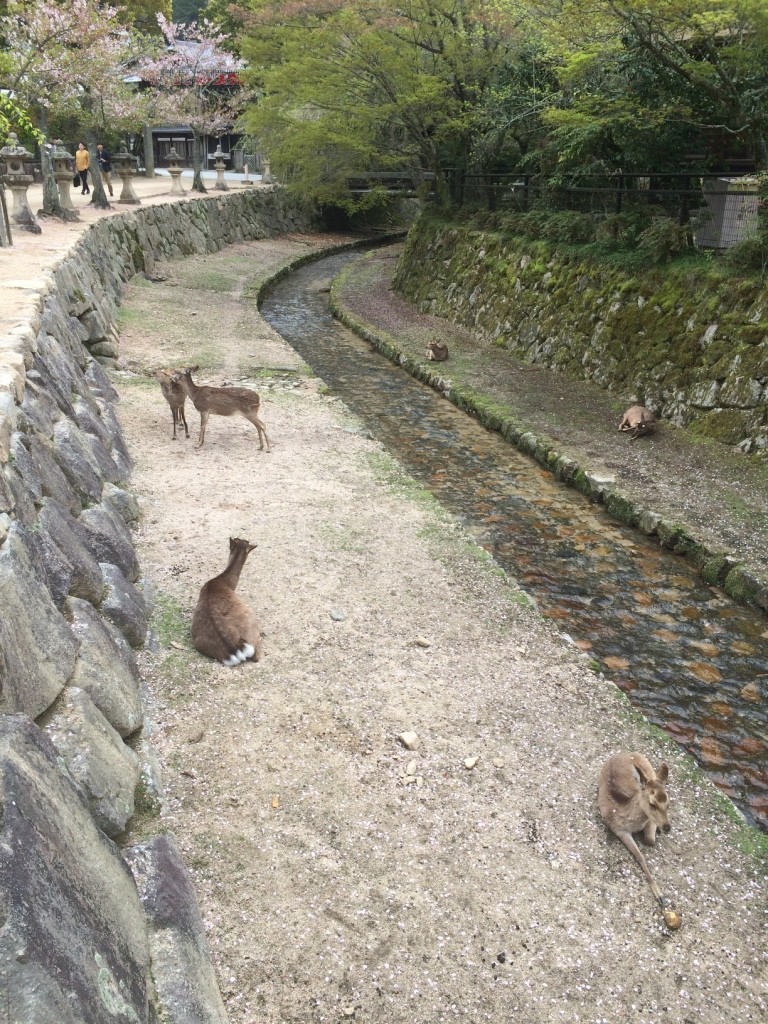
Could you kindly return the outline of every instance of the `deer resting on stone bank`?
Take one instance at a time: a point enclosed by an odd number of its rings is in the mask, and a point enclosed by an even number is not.
[[[183,424],[187,439],[189,435],[184,409],[186,398],[186,393],[178,382],[174,382],[174,374],[178,371],[168,368],[155,370],[154,375],[160,384],[163,395],[171,408],[173,425],[172,440],[177,438],[177,427]],[[192,372],[198,371],[196,366],[191,368]]]
[[[260,398],[257,393],[247,388],[237,387],[224,387],[196,386],[191,375],[198,367],[192,367],[174,372],[172,380],[182,388],[200,414],[200,427],[198,447],[203,447],[207,422],[210,414],[229,416],[239,412],[257,428],[261,448],[270,452],[271,448],[265,425],[259,416]]]
[[[656,418],[652,412],[645,407],[640,405],[636,405],[631,407],[625,412],[618,429],[631,434],[630,440],[633,441],[640,436],[654,432],[657,423]]]
[[[259,625],[253,612],[235,592],[244,565],[248,555],[256,546],[243,539],[230,538],[230,555],[226,569],[218,576],[210,580],[202,587],[192,620],[191,631],[193,645],[200,653],[222,662],[226,667],[233,667],[247,660],[259,660],[261,656],[261,645]]]
[[[665,786],[668,776],[668,766],[663,762],[656,773],[646,757],[638,752],[614,754],[602,767],[598,783],[598,806],[605,824],[618,837],[639,863],[650,885],[653,894],[662,909],[667,926],[672,929],[679,928],[682,915],[670,909],[651,873],[645,858],[634,838],[634,834],[642,832],[646,845],[655,846],[657,830],[669,832],[671,828],[668,815],[669,801]]]

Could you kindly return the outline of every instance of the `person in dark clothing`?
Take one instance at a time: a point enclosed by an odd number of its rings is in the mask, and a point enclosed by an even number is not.
[[[97,144],[97,148],[99,168],[104,184],[107,186],[110,196],[113,196],[113,190],[111,180],[111,154],[104,148],[102,144]]]

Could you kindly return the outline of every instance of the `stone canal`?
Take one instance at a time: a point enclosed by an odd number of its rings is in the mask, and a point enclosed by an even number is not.
[[[464,524],[468,531],[536,601],[542,614],[557,621],[559,628],[592,657],[643,713],[692,753],[715,783],[734,800],[750,821],[768,831],[768,728],[765,695],[768,690],[768,621],[762,614],[732,602],[723,592],[704,583],[688,563],[632,529],[614,521],[601,508],[559,482],[537,464],[376,352],[332,317],[321,283],[336,275],[354,255],[345,252],[306,266],[276,284],[262,305],[261,313],[409,472]]]

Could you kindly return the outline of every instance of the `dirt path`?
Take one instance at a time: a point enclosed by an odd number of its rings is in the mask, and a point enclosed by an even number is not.
[[[138,542],[146,582],[156,599],[154,648],[143,659],[167,796],[160,827],[174,831],[195,878],[223,993],[233,1024],[363,1021],[393,1024],[500,1021],[652,1024],[669,1020],[714,1024],[759,1021],[768,1013],[765,944],[766,879],[737,845],[747,837],[685,755],[631,712],[621,695],[528,606],[521,594],[365,434],[242,297],[246,282],[306,250],[311,240],[293,237],[254,243],[159,268],[167,280],[130,284],[121,320],[125,371],[114,373],[143,515]],[[648,855],[656,877],[684,914],[683,929],[668,934],[637,867],[598,820],[594,799],[597,771],[607,754],[635,747],[670,764],[673,833]],[[188,625],[200,585],[224,568],[230,535],[257,541],[238,590],[262,616],[265,653],[262,663],[230,671],[190,650]],[[211,419],[202,451],[190,440],[171,441],[170,413],[148,369],[200,362],[200,380],[237,381],[259,389],[274,452],[259,452],[254,428],[243,419]],[[397,740],[407,730],[419,736],[413,751]]]

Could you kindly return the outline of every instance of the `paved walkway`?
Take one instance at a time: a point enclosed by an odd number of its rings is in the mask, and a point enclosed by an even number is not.
[[[117,175],[113,174],[114,199],[108,211],[91,205],[92,193],[84,196],[78,190],[72,189],[72,200],[80,220],[64,223],[55,218],[39,217],[42,234],[34,234],[12,226],[13,246],[0,248],[0,330],[14,327],[27,320],[33,311],[37,290],[46,271],[53,267],[66,255],[89,226],[100,219],[123,214],[136,207],[119,202],[121,184]],[[204,196],[189,191],[183,196],[171,195],[171,181],[167,171],[158,171],[153,178],[138,176],[133,179],[134,190],[142,205],[182,201],[194,201]],[[249,185],[243,185],[243,176],[230,173],[225,174],[230,190],[261,187],[260,177],[251,175]],[[28,190],[29,206],[35,214],[42,206],[42,185],[36,184]],[[216,178],[215,172],[205,171],[202,178],[210,194],[218,194],[213,189]],[[192,171],[184,171],[181,184],[186,188],[191,187]],[[11,195],[5,192],[10,212]]]

